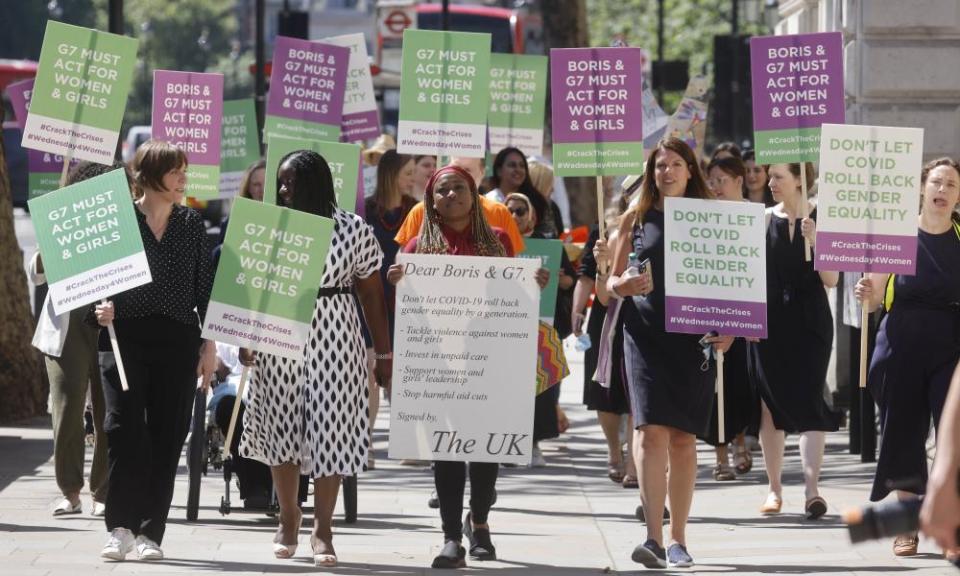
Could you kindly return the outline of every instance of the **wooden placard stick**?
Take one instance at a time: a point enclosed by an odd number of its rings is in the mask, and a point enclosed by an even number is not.
[[[868,358],[868,335],[869,311],[865,302],[861,302],[861,325],[860,354],[859,387],[866,389]]]
[[[716,350],[716,370],[717,410],[718,440],[721,445],[725,443],[724,400],[724,351]]]
[[[598,215],[598,220],[599,238],[606,242],[606,225],[604,215],[604,200],[603,177],[597,174],[596,179],[596,191]],[[599,272],[604,275],[608,273],[606,260],[597,262]]]
[[[806,162],[800,162],[800,173],[802,196],[802,211],[803,219],[809,218],[809,213],[808,190],[806,175]],[[809,240],[804,236],[805,256],[805,261],[810,262],[812,259],[812,248]]]
[[[236,399],[232,410],[231,417],[222,451],[223,454],[229,456],[231,450],[232,440],[235,429],[237,419],[249,370],[249,366],[243,366],[241,371],[240,380],[237,389]]]

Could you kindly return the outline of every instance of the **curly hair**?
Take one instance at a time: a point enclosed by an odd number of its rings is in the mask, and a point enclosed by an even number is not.
[[[137,199],[141,195],[134,183],[132,175],[130,171],[125,164],[116,159],[111,165],[100,164],[89,161],[81,161],[71,168],[66,179],[65,185],[72,185],[119,169],[123,170],[133,199]]]
[[[450,165],[437,170],[427,183],[424,199],[425,217],[419,233],[416,250],[417,253],[437,254],[448,254],[449,246],[441,227],[441,219],[434,206],[434,190],[441,177],[448,174],[453,174],[464,180],[468,185],[473,201],[471,212],[473,242],[476,247],[476,253],[480,256],[507,256],[506,250],[488,223],[481,207],[477,187],[472,177],[462,168]]]

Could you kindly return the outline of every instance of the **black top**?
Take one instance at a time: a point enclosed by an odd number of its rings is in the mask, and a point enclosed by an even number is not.
[[[135,210],[152,278],[151,283],[124,292],[113,297],[116,319],[164,316],[192,326],[199,326],[205,316],[213,282],[213,269],[206,229],[200,214],[192,209],[174,204],[165,231],[160,241],[156,240],[146,221],[146,217],[139,209]]]
[[[960,256],[960,240],[955,229],[952,225],[949,231],[939,234],[931,234],[918,229],[918,249],[916,271],[915,275],[896,274],[894,281],[894,303],[890,313],[923,309],[956,312],[960,311],[960,268],[956,265]]]
[[[656,208],[650,208],[645,215],[642,226],[633,226],[633,250],[636,254],[639,261],[649,260],[649,264],[652,268],[653,290],[643,298],[626,298],[624,309],[634,308],[636,315],[627,314],[627,316],[640,320],[643,325],[655,332],[665,332],[665,284],[664,261],[664,213]]]
[[[580,258],[579,268],[578,272],[580,276],[585,276],[596,281],[597,273],[597,263],[593,253],[593,249],[599,237],[599,228],[595,225],[590,231],[586,244]]]

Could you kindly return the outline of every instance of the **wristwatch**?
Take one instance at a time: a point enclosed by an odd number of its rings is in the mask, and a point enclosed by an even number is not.
[[[392,352],[388,352],[388,353],[381,354],[375,353],[374,356],[375,360],[392,360],[393,356]]]

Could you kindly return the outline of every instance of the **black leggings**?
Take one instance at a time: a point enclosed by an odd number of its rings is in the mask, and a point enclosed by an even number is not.
[[[440,505],[440,511],[445,540],[461,541],[463,526],[461,516],[463,509],[463,500],[465,488],[467,464],[463,462],[445,461],[434,461],[435,486]],[[485,524],[494,499],[495,487],[499,469],[499,463],[469,463],[469,471],[471,488],[470,507],[473,524]]]
[[[102,331],[99,356],[106,409],[104,426],[108,439],[109,483],[105,520],[108,531],[121,527],[129,529],[136,535],[142,534],[158,543],[162,542],[173,493],[175,478],[182,449],[189,427],[197,380],[196,371],[200,341],[200,329],[167,318],[152,317],[139,319],[116,320],[114,324],[129,388],[126,392],[122,391],[113,353]]]

